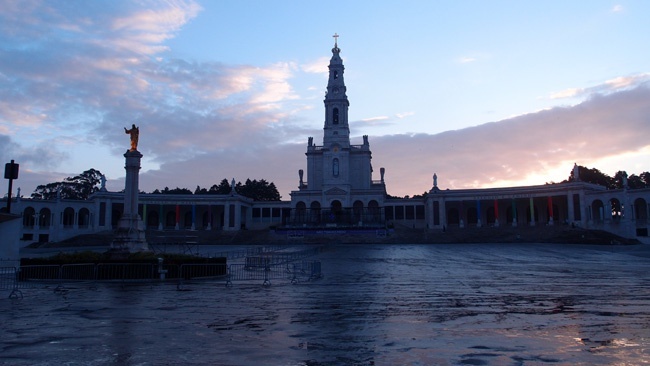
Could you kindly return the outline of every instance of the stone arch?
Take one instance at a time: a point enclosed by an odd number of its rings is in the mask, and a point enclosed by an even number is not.
[[[111,223],[112,227],[116,227],[123,212],[118,209],[113,209],[112,212],[111,219]]]
[[[320,223],[321,219],[321,206],[320,202],[316,201],[312,201],[310,205],[310,219],[311,221],[316,223]]]
[[[68,207],[64,209],[63,214],[62,221],[64,229],[65,228],[69,228],[73,227],[74,223],[74,219],[75,213],[73,208],[69,207]]]
[[[648,206],[646,200],[642,198],[637,198],[634,202],[634,206],[635,218],[637,222],[644,222],[648,221]]]
[[[78,227],[82,228],[86,228],[89,227],[90,223],[90,211],[86,208],[84,207],[79,210],[77,220]]]
[[[192,224],[192,213],[191,211],[187,211],[184,216],[184,218],[182,228],[191,228]]]
[[[466,209],[467,217],[467,224],[470,225],[476,225],[478,222],[478,215],[477,208],[475,207],[470,207]]]
[[[307,215],[307,208],[305,202],[301,201],[300,201],[296,203],[294,214],[294,218],[295,222],[300,223],[302,223],[306,221]]]
[[[35,218],[36,212],[34,208],[30,206],[26,207],[23,211],[23,226],[29,228],[33,228],[35,224]]]
[[[529,204],[526,209],[526,219],[528,223],[532,223],[534,219],[534,223],[539,223],[539,211],[537,206],[535,205],[532,206],[533,215],[531,217],[531,207]]]
[[[380,221],[380,214],[379,203],[375,200],[370,200],[368,203],[368,210],[371,218],[373,222]]]
[[[447,223],[450,225],[458,225],[460,222],[460,217],[458,209],[454,208],[449,208],[446,213],[447,217]]]
[[[52,217],[51,210],[48,208],[42,208],[39,212],[39,227],[42,228],[49,228],[51,225],[51,215]]]
[[[363,202],[359,200],[356,200],[353,204],[353,218],[355,222],[358,222],[363,220],[363,216],[364,206]]]
[[[343,209],[341,201],[337,200],[333,200],[330,205],[330,216],[328,221],[337,222],[341,220],[343,212]]]
[[[175,211],[168,211],[165,216],[165,227],[172,228],[174,228],[176,224],[176,215]]]
[[[604,202],[599,199],[597,199],[592,202],[591,208],[592,214],[592,220],[595,222],[603,222],[604,218],[605,218],[604,213]]]
[[[339,109],[335,107],[334,109],[333,107],[333,123],[334,125],[338,125],[339,123]]]
[[[621,218],[623,214],[623,207],[620,201],[616,198],[611,198],[609,201],[609,205],[611,208],[611,218],[613,222],[620,222]]]
[[[512,223],[514,218],[513,214],[513,210],[512,206],[509,205],[506,209],[506,222],[508,223]]]
[[[158,227],[160,221],[159,214],[157,210],[149,210],[147,214],[147,219],[146,226],[149,227],[154,227],[154,228]]]
[[[486,217],[486,224],[490,225],[494,225],[496,221],[496,217],[494,207],[493,205],[487,208]]]

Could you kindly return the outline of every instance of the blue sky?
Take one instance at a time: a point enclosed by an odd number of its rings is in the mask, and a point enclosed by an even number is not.
[[[121,190],[124,184],[123,154],[130,144],[122,128],[137,123],[141,131],[139,150],[144,154],[140,180],[142,189],[209,186],[224,179],[266,179],[276,183],[284,200],[298,185],[298,170],[307,168],[304,154],[309,135],[322,142],[323,100],[334,33],[339,33],[349,99],[352,143],[361,143],[361,135],[369,134],[376,180],[383,166],[390,195],[415,195],[430,189],[434,172],[442,189],[542,184],[567,178],[575,162],[613,175],[618,169],[637,174],[650,170],[650,53],[647,48],[649,3],[645,1],[556,1],[534,2],[496,1],[356,1],[343,4],[287,1],[79,1],[53,2],[0,0],[0,140],[0,159],[21,163],[20,179],[13,184],[27,197],[38,184],[56,181],[94,167],[107,175],[109,190]]]

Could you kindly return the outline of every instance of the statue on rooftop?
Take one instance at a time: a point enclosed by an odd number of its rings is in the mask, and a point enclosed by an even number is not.
[[[139,138],[139,128],[134,125],[136,124],[132,124],[132,128],[128,130],[124,128],[125,133],[130,135],[131,148],[130,151],[137,151],[137,147]]]

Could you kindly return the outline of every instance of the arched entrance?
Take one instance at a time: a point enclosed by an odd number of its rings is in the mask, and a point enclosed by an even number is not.
[[[63,212],[63,224],[64,228],[72,228],[74,224],[74,209],[70,207],[67,207]]]
[[[299,224],[302,223],[306,222],[306,218],[307,210],[305,202],[301,201],[298,201],[296,205],[294,215],[294,222]]]
[[[634,202],[634,206],[635,218],[638,224],[639,223],[646,223],[648,220],[648,206],[646,201],[642,198],[637,198]]]
[[[623,214],[623,208],[619,200],[615,198],[612,198],[609,202],[611,209],[611,218],[614,223],[619,223]]]
[[[354,202],[353,207],[353,219],[355,223],[358,223],[363,221],[364,220],[363,216],[363,212],[364,208],[363,202],[362,202],[358,200]]]
[[[46,208],[42,208],[39,213],[39,227],[42,228],[46,229],[50,227],[51,225],[51,213],[50,209]]]
[[[338,223],[341,221],[342,215],[342,204],[339,200],[335,200],[331,202],[329,220],[331,222]]]
[[[88,209],[87,208],[83,208],[79,210],[78,214],[78,218],[77,220],[79,229],[80,228],[88,228],[90,223],[90,213]]]
[[[446,214],[447,216],[447,224],[452,225],[459,225],[459,213],[457,209],[455,208],[449,208]]]
[[[598,223],[602,223],[604,219],[604,205],[602,201],[598,199],[592,202],[591,208],[592,214],[592,218],[593,222]]]
[[[319,224],[321,221],[321,207],[320,202],[316,201],[312,201],[310,205],[310,220],[312,223]]]
[[[31,207],[28,207],[24,209],[23,214],[23,226],[26,228],[33,228],[35,224],[35,218],[36,212],[35,214],[35,209]]]
[[[157,228],[159,223],[159,215],[157,211],[158,210],[150,210],[147,215],[147,221],[146,226],[148,227]]]

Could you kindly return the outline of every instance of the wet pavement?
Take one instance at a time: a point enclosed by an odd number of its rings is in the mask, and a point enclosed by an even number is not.
[[[267,288],[258,283],[237,283],[227,289],[223,280],[186,283],[179,292],[174,282],[122,286],[118,284],[66,284],[64,291],[41,288],[23,290],[23,299],[0,299],[0,363],[12,365],[103,365],[107,364],[146,365],[460,365],[650,365],[650,246],[600,246],[529,244],[466,244],[458,245],[341,245],[329,247],[313,259],[322,261],[323,279],[295,284],[278,280]]]

